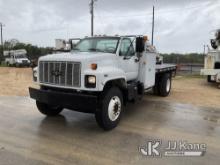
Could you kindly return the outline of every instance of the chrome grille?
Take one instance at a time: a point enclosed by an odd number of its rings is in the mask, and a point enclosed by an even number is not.
[[[80,87],[81,85],[81,79],[80,81],[81,73],[81,64],[76,62],[49,62],[41,61],[39,64],[39,82],[42,83],[54,85],[64,86],[73,87]]]

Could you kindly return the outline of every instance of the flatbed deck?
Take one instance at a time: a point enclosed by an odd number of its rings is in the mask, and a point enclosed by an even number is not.
[[[159,64],[157,65],[156,66],[156,73],[161,73],[171,71],[175,72],[177,68],[177,66],[172,64]]]

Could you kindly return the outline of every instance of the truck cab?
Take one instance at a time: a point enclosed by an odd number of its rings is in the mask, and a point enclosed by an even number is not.
[[[89,113],[94,113],[99,126],[106,130],[112,129],[116,127],[121,119],[121,115],[124,110],[124,106],[129,102],[134,102],[139,99],[144,94],[146,90],[153,89],[155,93],[161,96],[168,96],[171,89],[171,85],[172,73],[176,71],[176,66],[164,65],[156,66],[156,58],[158,54],[153,46],[148,43],[147,37],[141,36],[102,36],[98,37],[87,37],[80,40],[70,53],[64,53],[45,56],[39,59],[38,68],[34,68],[34,78],[41,88],[37,89],[30,88],[30,95],[34,100],[35,98],[38,109],[45,115],[52,116],[59,114],[64,107],[72,110]]]

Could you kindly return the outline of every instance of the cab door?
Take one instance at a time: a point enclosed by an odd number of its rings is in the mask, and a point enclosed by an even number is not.
[[[127,81],[129,81],[137,79],[138,75],[138,71],[139,65],[136,55],[134,47],[132,42],[130,38],[123,38],[121,41],[121,42],[119,50],[119,67],[123,70],[124,70],[126,75]]]

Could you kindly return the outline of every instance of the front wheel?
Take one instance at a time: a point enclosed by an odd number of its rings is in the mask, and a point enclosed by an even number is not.
[[[105,92],[101,102],[100,108],[96,110],[95,114],[96,120],[99,126],[105,130],[110,130],[116,127],[120,121],[122,114],[124,106],[123,103],[123,97],[122,93],[119,88],[115,87],[109,89]]]
[[[59,114],[63,109],[62,107],[49,105],[38,101],[36,101],[36,104],[39,111],[43,114],[47,116],[55,116]]]

